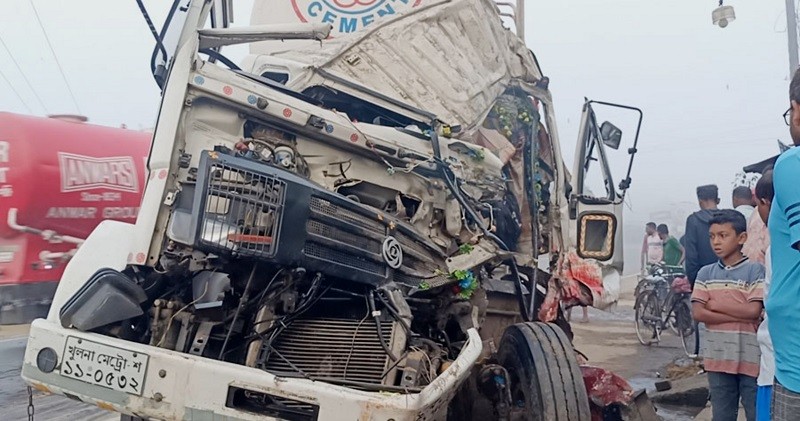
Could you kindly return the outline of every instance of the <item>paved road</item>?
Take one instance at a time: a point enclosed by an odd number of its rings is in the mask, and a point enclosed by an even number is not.
[[[28,398],[25,384],[20,377],[20,372],[27,338],[22,338],[0,339],[0,419],[12,421],[21,420],[27,420],[27,404]],[[47,395],[34,391],[35,420],[69,421],[78,420],[97,421],[118,420],[119,416],[93,406],[71,400],[62,396]]]

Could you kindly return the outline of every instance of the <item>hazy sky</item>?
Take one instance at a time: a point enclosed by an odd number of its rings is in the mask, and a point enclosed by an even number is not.
[[[577,114],[584,95],[592,99],[626,103],[642,108],[645,114],[639,153],[636,158],[630,199],[635,219],[647,219],[650,211],[659,210],[673,202],[694,200],[694,186],[716,182],[721,188],[723,205],[731,205],[729,196],[734,175],[743,166],[771,156],[777,152],[776,138],[791,143],[781,116],[788,106],[789,73],[784,2],[776,0],[734,2],[737,19],[724,29],[712,25],[711,12],[718,4],[714,1],[682,1],[662,2],[634,0],[536,2],[528,8],[528,42],[537,54],[545,73],[550,76],[564,153],[571,156],[577,127]]]
[[[582,97],[636,105],[646,114],[629,199],[633,210],[627,221],[648,220],[650,212],[666,208],[673,202],[692,200],[696,184],[717,183],[723,192],[723,205],[728,204],[733,176],[743,166],[777,153],[776,138],[789,144],[788,131],[780,116],[788,106],[788,65],[784,0],[747,0],[734,3],[737,19],[724,29],[711,25],[711,12],[718,3],[713,0],[678,0],[669,2],[646,0],[533,0],[527,2],[527,40],[551,82],[563,151],[571,166]],[[153,127],[160,97],[148,69],[153,40],[133,0],[34,0],[82,112],[95,123],[140,128]],[[27,0],[4,1],[4,11],[0,16],[0,34],[48,110],[42,107],[0,44],[0,70],[14,85],[33,114],[78,112],[73,104]],[[0,77],[0,109],[24,114],[29,112]],[[147,5],[159,27],[170,2],[163,0],[146,0]]]

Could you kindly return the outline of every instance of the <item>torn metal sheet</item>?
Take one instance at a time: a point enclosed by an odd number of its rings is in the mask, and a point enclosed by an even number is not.
[[[270,68],[270,61],[277,59],[308,65],[307,74],[288,81],[287,86],[301,90],[310,86],[323,85],[364,98],[365,94],[341,82],[337,77],[366,87],[383,96],[402,101],[434,115],[446,123],[470,128],[478,125],[497,97],[513,83],[512,79],[531,84],[541,79],[541,72],[531,52],[516,35],[499,24],[494,1],[446,0],[425,3],[391,19],[373,24],[363,31],[346,37],[334,38],[321,44],[306,44],[301,48],[252,58],[252,73],[261,74]],[[394,108],[379,96],[368,95],[373,102]]]

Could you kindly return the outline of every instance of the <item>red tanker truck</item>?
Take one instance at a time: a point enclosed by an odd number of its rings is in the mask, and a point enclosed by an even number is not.
[[[145,132],[87,124],[85,118],[77,116],[53,116],[49,118],[0,113],[0,324],[23,323],[45,315],[51,299],[68,260],[99,222],[110,219],[133,222],[136,218],[146,177],[146,161],[152,134]]]

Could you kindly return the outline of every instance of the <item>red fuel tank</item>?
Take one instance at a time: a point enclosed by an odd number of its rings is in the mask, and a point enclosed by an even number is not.
[[[17,209],[16,224],[42,230],[52,230],[63,235],[85,238],[103,218],[133,222],[136,218],[146,177],[146,161],[152,135],[146,132],[100,126],[59,118],[44,118],[0,113],[0,219],[0,237],[11,237],[19,233],[8,224],[8,209]]]
[[[69,258],[81,239],[85,239],[103,219],[112,219],[133,223],[136,219],[146,179],[146,162],[152,135],[147,132],[85,124],[85,118],[66,116],[43,118],[0,112],[0,324],[24,322],[43,315]]]

